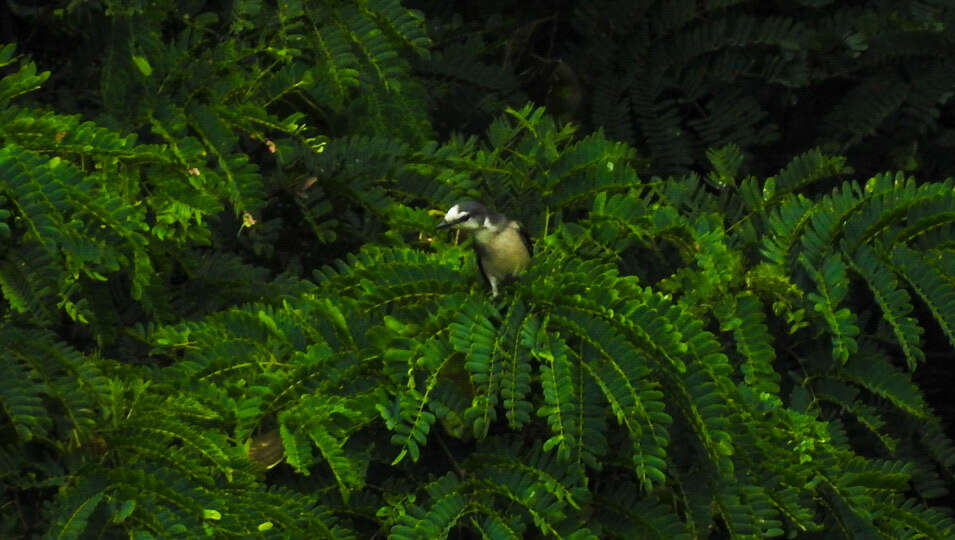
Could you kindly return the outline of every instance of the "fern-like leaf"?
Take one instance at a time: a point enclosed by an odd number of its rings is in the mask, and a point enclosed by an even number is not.
[[[0,386],[0,407],[3,411],[5,417],[11,421],[18,437],[23,441],[29,441],[36,437],[45,437],[53,425],[42,399],[44,384],[29,373],[31,372],[18,362],[8,360],[0,364],[2,386]]]
[[[832,336],[833,357],[844,364],[859,349],[855,338],[859,333],[855,315],[847,308],[838,307],[846,295],[847,285],[846,268],[839,255],[834,254],[826,259],[821,271],[813,267],[805,258],[801,256],[800,261],[816,283],[818,293],[808,293],[808,300],[813,303],[813,307],[824,319]]]
[[[768,392],[775,395],[779,394],[779,376],[773,367],[775,355],[759,300],[754,295],[741,295],[736,298],[735,306],[730,315],[722,318],[723,330],[733,330],[737,346],[744,359],[741,369],[746,382],[759,392]]]
[[[870,346],[864,345],[862,349],[865,354],[860,354],[859,359],[851,359],[843,368],[842,375],[854,383],[887,400],[899,409],[916,418],[928,418],[929,410],[920,390],[912,381],[910,377],[896,368],[885,354],[875,350]]]
[[[412,388],[396,397],[392,404],[386,405],[379,404],[377,407],[387,426],[396,432],[390,440],[402,449],[392,463],[396,464],[402,460],[408,454],[415,462],[420,456],[420,447],[425,446],[427,441],[427,436],[436,418],[432,412],[425,410],[424,405],[428,401],[426,396]]]
[[[447,536],[450,530],[464,514],[468,508],[468,500],[458,491],[462,483],[454,473],[448,473],[429,484],[426,488],[432,502],[431,507],[426,509],[421,507],[413,508],[411,512],[402,516],[400,521],[392,528],[389,534],[389,539],[398,540],[416,540],[420,538],[442,538]]]
[[[955,287],[952,283],[950,277],[946,277],[933,259],[940,257],[943,253],[936,253],[924,254],[902,245],[895,247],[892,253],[893,260],[898,267],[901,274],[930,310],[951,344],[955,347]]]
[[[20,70],[0,78],[0,107],[4,106],[11,100],[20,95],[30,92],[39,88],[50,75],[48,71],[37,73],[36,65],[32,62],[26,62],[20,61]],[[17,58],[14,56],[16,48],[15,44],[3,44],[0,48],[0,68],[18,62]]]
[[[910,369],[914,370],[920,361],[924,361],[924,354],[920,347],[920,339],[923,329],[913,317],[909,316],[912,310],[908,292],[898,287],[898,282],[890,268],[877,258],[874,251],[862,244],[856,251],[854,259],[851,259],[854,268],[866,281],[882,311],[883,318],[890,324],[906,357]]]
[[[475,387],[475,394],[472,405],[466,413],[466,418],[473,423],[473,430],[476,437],[482,438],[486,435],[491,424],[497,417],[496,407],[498,403],[504,371],[501,355],[498,349],[505,346],[502,343],[503,336],[499,335],[492,322],[499,317],[486,302],[470,302],[461,307],[457,322],[451,325],[449,338],[454,348],[466,357],[465,366]]]
[[[89,519],[106,495],[104,491],[106,484],[105,479],[97,474],[86,476],[80,484],[69,491],[69,495],[59,500],[54,515],[54,520],[47,532],[47,537],[61,539],[78,539],[90,536],[87,528]]]

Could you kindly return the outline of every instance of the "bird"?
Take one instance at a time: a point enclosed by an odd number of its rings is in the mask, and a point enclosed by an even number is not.
[[[472,231],[473,243],[479,269],[482,275],[491,288],[493,298],[498,295],[500,282],[520,273],[527,267],[533,254],[533,249],[530,239],[520,223],[502,214],[490,211],[480,202],[463,200],[450,208],[437,228],[452,228]]]

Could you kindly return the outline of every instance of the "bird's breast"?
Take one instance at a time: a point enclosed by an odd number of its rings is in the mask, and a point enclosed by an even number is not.
[[[530,260],[530,255],[520,234],[517,229],[508,227],[502,230],[496,231],[482,230],[475,233],[475,239],[485,272],[494,276],[503,276],[516,274],[525,269]]]

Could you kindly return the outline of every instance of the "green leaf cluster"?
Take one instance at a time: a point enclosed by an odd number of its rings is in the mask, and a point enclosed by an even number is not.
[[[955,445],[912,374],[955,349],[954,181],[921,181],[901,171],[857,179],[846,158],[810,149],[764,177],[748,173],[747,126],[698,124],[707,166],[664,179],[652,172],[692,165],[672,129],[685,119],[658,102],[654,80],[625,89],[646,134],[649,162],[611,126],[585,133],[534,105],[504,106],[481,134],[440,137],[425,96],[453,87],[427,79],[459,68],[479,80],[479,63],[454,63],[451,47],[434,57],[422,15],[393,1],[262,3],[244,0],[223,8],[171,2],[76,6],[59,15],[71,22],[85,16],[107,31],[111,45],[99,62],[96,116],[65,114],[37,97],[53,77],[9,45],[0,46],[0,422],[0,533],[62,537],[489,538],[710,538],[829,537],[949,538],[955,523],[945,508],[955,468]],[[476,198],[523,221],[535,240],[533,264],[495,299],[480,282],[467,238],[434,232],[438,215],[461,198]],[[659,12],[667,40],[637,36],[678,64],[734,40],[796,50],[808,31],[784,19],[765,27],[714,5],[705,22],[684,2],[669,8],[643,2]]]
[[[707,167],[706,151],[733,143],[755,158],[747,164],[764,176],[784,165],[793,155],[821,146],[829,152],[849,155],[866,176],[888,169],[921,170],[931,177],[950,174],[954,72],[949,50],[955,42],[951,2],[914,0],[841,2],[818,0],[768,3],[755,0],[601,0],[590,2],[534,3],[513,11],[511,2],[490,0],[463,10],[449,9],[444,2],[419,2],[435,32],[435,58],[452,58],[459,69],[448,68],[445,61],[433,76],[443,108],[462,124],[473,125],[496,113],[470,104],[521,103],[528,96],[562,119],[572,119],[593,129],[602,128],[611,138],[627,142],[652,159],[656,174],[682,174]]]

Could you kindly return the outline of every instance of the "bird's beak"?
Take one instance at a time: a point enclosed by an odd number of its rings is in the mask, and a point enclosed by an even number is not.
[[[441,229],[449,227],[452,223],[445,221],[441,221],[436,227],[437,229]]]

